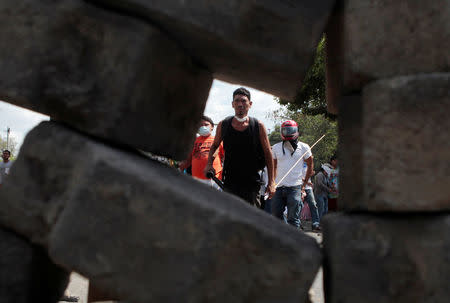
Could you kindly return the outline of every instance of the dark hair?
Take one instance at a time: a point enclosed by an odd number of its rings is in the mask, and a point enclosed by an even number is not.
[[[202,120],[207,121],[214,127],[214,123],[212,119],[211,118],[204,115],[202,116]]]
[[[3,153],[6,152],[10,155],[11,155],[11,152],[8,150],[7,149],[3,150]]]
[[[331,164],[331,161],[338,159],[337,158],[336,154],[335,156],[334,154],[332,157],[331,155],[330,162]]]
[[[246,96],[249,100],[251,100],[251,96],[249,91],[245,88],[243,87],[241,87],[237,89],[233,92],[233,100],[236,95],[242,95]]]

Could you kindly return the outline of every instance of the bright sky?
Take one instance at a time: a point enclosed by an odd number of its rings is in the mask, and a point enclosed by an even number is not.
[[[253,105],[249,112],[249,115],[258,119],[265,125],[266,129],[273,129],[274,124],[272,120],[267,118],[267,115],[275,110],[280,108],[280,105],[274,100],[274,96],[258,90],[242,85],[236,85],[216,80],[215,80],[211,88],[204,115],[211,117],[215,124],[216,124],[226,117],[235,114],[231,104],[233,91],[242,86],[246,87],[250,92]]]
[[[44,120],[49,120],[48,116],[43,115],[0,101],[0,135],[2,139],[6,139],[6,130],[8,126],[11,130],[10,137],[14,137],[17,143],[19,148],[28,132],[40,122]],[[205,115],[211,117],[216,124],[221,120],[230,115],[234,115],[234,111],[231,105],[233,91],[242,85],[234,85],[221,81],[215,80],[211,88],[205,111]],[[273,121],[267,118],[267,114],[279,108],[280,107],[272,95],[247,87],[250,91],[253,104],[248,115],[255,117],[263,122],[267,129],[273,129]]]

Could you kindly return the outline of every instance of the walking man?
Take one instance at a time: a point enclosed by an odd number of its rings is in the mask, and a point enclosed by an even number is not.
[[[9,160],[11,154],[9,150],[4,150],[2,154],[2,162],[0,162],[0,187],[4,181],[5,177],[9,174],[10,167],[12,166],[13,162],[14,161]]]
[[[339,194],[338,183],[339,175],[338,160],[336,155],[333,155],[330,159],[331,170],[330,171],[328,179],[331,190],[331,191],[328,196],[328,210],[331,211],[337,211],[338,209],[338,202],[337,202]]]
[[[319,211],[319,220],[321,220],[324,215],[328,212],[328,196],[331,191],[328,180],[328,177],[331,170],[326,164],[321,165],[321,170],[315,177],[314,192],[315,198],[317,202]]]
[[[305,189],[305,193],[306,195],[304,199],[308,204],[310,210],[312,222],[312,230],[315,231],[319,231],[321,230],[320,223],[320,219],[318,207],[316,200],[313,193],[313,185],[310,180],[311,179],[307,179],[306,182]],[[306,175],[306,172],[308,168],[308,166],[306,162],[304,162],[303,167],[303,174]],[[312,171],[312,174],[314,174],[314,171]]]
[[[235,116],[230,116],[219,123],[217,129],[215,138],[210,150],[208,159],[208,163],[205,169],[205,174],[213,169],[213,162],[215,158],[215,152],[222,142],[225,150],[225,157],[223,171],[223,178],[225,190],[240,197],[252,205],[260,206],[259,195],[259,191],[261,184],[259,172],[266,166],[268,171],[268,183],[266,191],[271,199],[275,191],[273,175],[273,163],[270,145],[264,125],[256,119],[248,116],[248,112],[252,105],[250,92],[246,89],[242,87],[234,90],[232,105],[235,111]]]
[[[310,147],[305,143],[298,141],[299,132],[297,123],[291,119],[282,123],[281,128],[281,136],[283,141],[274,145],[272,149],[273,153],[274,161],[275,180],[277,185],[276,192],[271,201],[272,210],[272,214],[282,220],[285,207],[287,207],[287,222],[297,228],[301,227],[300,214],[303,204],[301,200],[302,193],[306,186],[306,181],[311,177],[313,169],[313,159]],[[304,172],[303,162],[306,162],[307,168]],[[292,167],[292,171],[288,172]]]

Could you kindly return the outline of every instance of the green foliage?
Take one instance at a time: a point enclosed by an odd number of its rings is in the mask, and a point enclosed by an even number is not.
[[[296,112],[300,111],[305,114],[310,115],[325,115],[329,118],[335,119],[335,117],[327,112],[326,97],[326,89],[325,62],[326,52],[325,45],[326,41],[324,36],[319,43],[317,49],[313,64],[308,71],[303,81],[302,85],[294,99],[295,100],[287,100],[279,99],[278,102],[283,105],[286,105],[288,110]]]
[[[331,120],[325,117],[325,115],[307,115],[302,113],[289,111],[288,109],[284,108],[271,113],[271,117],[277,124],[274,131],[269,134],[269,138],[271,145],[281,141],[280,130],[280,122],[287,120],[294,120],[298,123],[300,135],[299,141],[312,145],[323,135],[327,135],[311,150],[314,156],[314,165],[316,170],[324,163],[328,162],[331,156],[336,152],[338,143],[337,122]]]
[[[324,163],[328,162],[331,156],[336,152],[338,143],[337,124],[335,120],[335,116],[327,112],[326,95],[325,60],[326,55],[325,45],[326,41],[324,36],[319,43],[313,65],[309,69],[297,94],[294,100],[277,100],[284,107],[270,114],[268,117],[279,123],[269,135],[271,145],[281,141],[280,130],[280,122],[287,120],[295,120],[299,125],[300,136],[299,140],[310,145],[314,144],[323,134],[327,135],[312,150],[314,157],[314,163],[316,170]]]
[[[278,125],[275,125],[275,129],[271,132],[270,133],[268,136],[271,147],[272,146],[277,143],[281,141],[282,141],[280,130],[280,124],[276,124]]]

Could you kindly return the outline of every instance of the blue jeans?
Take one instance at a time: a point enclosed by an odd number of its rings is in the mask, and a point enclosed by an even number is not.
[[[328,212],[328,198],[327,194],[322,194],[324,195],[317,195],[315,198],[317,202],[318,207],[319,219],[320,221],[324,215]]]
[[[303,206],[301,199],[301,186],[295,186],[291,187],[277,187],[275,194],[271,200],[272,215],[280,219],[283,219],[283,213],[286,206],[287,208],[287,222],[291,225],[295,226],[296,228],[300,228],[300,213]]]
[[[265,202],[265,204],[264,211],[270,214],[271,214],[271,199],[267,199]]]
[[[319,215],[318,208],[316,201],[314,197],[312,189],[305,189],[306,195],[305,199],[310,209],[312,221],[312,225],[315,226],[319,226],[320,219]]]

